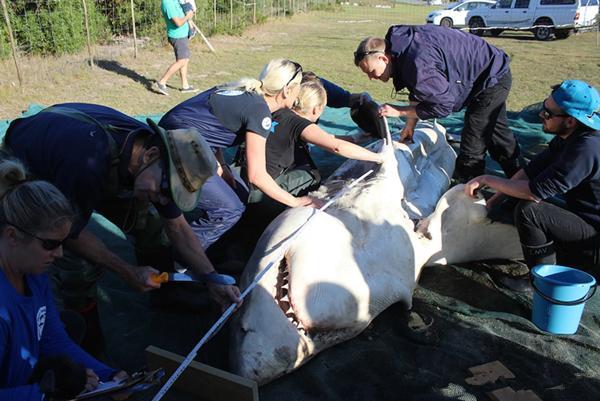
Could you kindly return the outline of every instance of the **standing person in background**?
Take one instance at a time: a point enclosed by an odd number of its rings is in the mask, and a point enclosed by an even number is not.
[[[0,399],[4,401],[42,401],[45,395],[50,399],[70,399],[85,389],[90,390],[98,386],[99,380],[122,379],[127,377],[126,372],[118,372],[98,361],[86,353],[67,336],[53,300],[46,271],[51,263],[62,256],[62,246],[69,234],[74,214],[69,202],[57,188],[44,181],[26,181],[25,167],[16,160],[5,159],[0,161]],[[44,376],[43,372],[36,373],[37,369],[52,370],[54,379],[52,385],[41,386],[39,378]],[[57,357],[68,362],[56,363]],[[66,371],[65,364],[71,368]]]
[[[214,150],[218,164],[217,176],[210,178],[203,187],[196,209],[186,216],[196,234],[206,249],[216,241],[238,221],[244,212],[248,194],[241,183],[236,181],[223,156],[223,149],[242,144],[244,149],[241,153],[244,168],[242,174],[245,183],[252,189],[256,187],[273,199],[288,206],[318,206],[311,197],[294,197],[280,187],[267,172],[265,155],[266,141],[272,130],[271,114],[279,109],[292,107],[298,96],[302,75],[302,66],[289,60],[277,59],[269,62],[263,69],[258,79],[247,78],[207,90],[176,106],[164,115],[158,125],[169,130],[192,127],[196,128]]]
[[[508,55],[479,37],[457,30],[432,25],[418,26],[395,25],[390,27],[385,38],[369,37],[360,42],[354,54],[354,62],[369,78],[386,82],[392,77],[395,92],[407,87],[411,104],[407,106],[384,105],[381,109],[381,115],[395,117],[406,117],[407,121],[402,133],[402,140],[411,140],[418,119],[440,118],[467,107],[461,139],[460,150],[456,163],[454,178],[459,182],[465,182],[484,173],[486,151],[498,162],[507,177],[511,177],[520,167],[518,142],[507,124],[506,102],[512,82]]]
[[[156,83],[156,90],[163,95],[168,95],[166,83],[170,79],[172,75],[179,71],[181,78],[182,87],[181,92],[186,93],[191,93],[197,91],[188,83],[188,68],[190,56],[189,42],[188,38],[190,27],[188,22],[193,18],[194,12],[191,10],[184,14],[182,7],[177,0],[161,0],[161,11],[166,24],[168,40],[174,50],[176,61],[168,67],[164,74]]]

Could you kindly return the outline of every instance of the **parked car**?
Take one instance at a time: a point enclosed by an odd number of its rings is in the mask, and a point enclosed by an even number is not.
[[[553,34],[558,39],[567,38],[572,31],[587,27],[592,26],[599,11],[598,0],[498,0],[496,4],[489,8],[480,8],[469,11],[467,17],[468,24],[471,33],[481,35],[486,31],[490,32],[495,37],[505,30],[530,30],[538,40],[548,40]]]
[[[431,12],[426,18],[427,23],[449,27],[462,27],[467,26],[466,22],[466,18],[468,11],[481,7],[490,7],[495,4],[495,0],[468,0],[460,3],[453,3],[449,5],[444,9]]]

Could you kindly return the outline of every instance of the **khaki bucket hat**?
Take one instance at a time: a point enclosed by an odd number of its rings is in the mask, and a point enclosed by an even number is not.
[[[217,172],[217,163],[214,153],[206,141],[195,128],[191,128],[171,130],[165,130],[150,119],[147,119],[148,124],[159,135],[167,150],[168,162],[168,169],[167,173],[171,195],[174,202],[182,211],[190,211],[197,205],[202,185]]]

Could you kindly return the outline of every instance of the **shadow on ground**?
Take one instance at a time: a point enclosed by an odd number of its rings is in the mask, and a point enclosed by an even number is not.
[[[126,77],[137,83],[144,85],[148,90],[152,91],[152,85],[154,82],[154,80],[150,80],[137,72],[121,65],[118,61],[110,60],[103,60],[96,60],[96,64],[98,67],[110,72]]]

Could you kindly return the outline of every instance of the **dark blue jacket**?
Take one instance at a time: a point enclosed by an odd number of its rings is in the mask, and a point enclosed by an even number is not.
[[[433,25],[415,26],[396,25],[389,28],[386,38],[388,45],[385,52],[392,55],[391,74],[396,92],[406,87],[410,93],[410,100],[419,102],[416,113],[420,119],[441,118],[465,107],[471,99],[485,89],[495,85],[509,70],[509,58],[503,51],[489,44],[484,40],[474,35],[457,30]]]
[[[120,152],[118,174],[119,185],[128,189],[133,189],[135,179],[128,170],[134,139],[138,135],[151,135],[155,132],[147,125],[114,109],[100,105],[79,103],[66,103],[53,106],[63,109],[71,110],[77,114],[51,112],[52,108],[46,109],[35,115],[16,119],[11,122],[4,139],[4,145],[27,166],[29,170],[36,178],[51,182],[70,200],[78,215],[72,229],[71,236],[75,238],[88,222],[93,211],[100,209],[113,194],[109,195],[111,171],[111,150],[106,133],[108,129]],[[170,219],[178,217],[181,212],[171,200],[167,205],[154,204],[161,216]],[[80,117],[76,112],[89,117],[90,121]]]
[[[533,159],[524,169],[529,179],[529,187],[532,193],[540,199],[547,199],[557,195],[565,194],[567,209],[576,214],[595,227],[600,230],[600,131],[590,131],[570,135],[565,139],[556,136],[549,144],[548,148]]]

